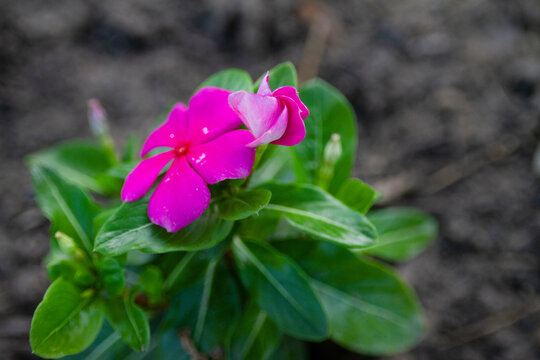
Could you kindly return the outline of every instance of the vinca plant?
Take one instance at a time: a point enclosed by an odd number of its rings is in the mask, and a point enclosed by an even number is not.
[[[51,284],[34,314],[29,337],[33,352],[42,358],[92,359],[250,359],[300,360],[308,358],[306,343],[329,339],[354,352],[377,356],[404,352],[420,340],[426,327],[420,301],[389,264],[409,260],[423,250],[436,235],[437,224],[429,214],[410,208],[372,208],[381,195],[359,179],[351,178],[356,153],[357,123],[351,106],[340,92],[319,78],[298,86],[296,72],[291,63],[280,64],[254,82],[248,73],[235,69],[221,71],[202,83],[187,102],[175,104],[143,143],[132,137],[119,152],[108,130],[105,112],[95,99],[89,102],[89,121],[96,138],[92,141],[70,141],[27,157],[38,205],[51,223],[50,252],[44,261]]]

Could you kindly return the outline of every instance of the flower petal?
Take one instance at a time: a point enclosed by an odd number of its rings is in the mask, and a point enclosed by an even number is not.
[[[212,184],[219,182],[226,179],[235,179],[247,177],[251,172],[255,157],[255,149],[245,146],[254,139],[253,135],[247,130],[237,130],[225,134],[208,143],[202,144],[191,148],[188,157],[190,164],[204,179],[207,183]]]
[[[126,178],[121,193],[122,201],[128,202],[137,200],[143,196],[151,187],[159,175],[161,171],[174,157],[174,151],[167,151],[144,160],[137,165]]]
[[[258,137],[270,129],[275,122],[280,113],[280,105],[278,99],[268,96],[262,96],[244,91],[239,91],[229,95],[229,105],[239,116],[241,120],[252,132],[255,137]]]
[[[300,110],[302,120],[303,119],[307,118],[309,115],[309,111],[305,105],[303,104],[298,95],[297,90],[293,87],[289,86],[285,86],[277,89],[272,93],[272,95],[280,98],[285,97],[287,97],[293,100],[299,108]]]
[[[282,112],[276,119],[270,128],[246,146],[252,147],[256,147],[263,144],[267,144],[275,141],[281,138],[285,134],[288,127],[288,108],[285,106],[283,106]]]
[[[257,92],[257,95],[268,96],[268,95],[272,95],[272,92],[269,86],[269,72],[267,72],[265,76],[261,79],[261,84],[260,82],[259,88]]]
[[[152,222],[163,227],[170,232],[175,232],[189,224],[196,219],[200,217],[208,206],[211,197],[210,192],[206,184],[203,180],[189,165],[185,157],[178,157],[173,163],[161,182],[157,187],[150,199],[148,207],[148,215]]]
[[[187,139],[191,144],[198,144],[207,142],[212,140],[226,132],[235,130],[242,124],[237,114],[229,108],[228,99],[230,92],[226,90],[212,87],[205,87],[198,91],[190,100],[188,113],[189,119],[189,127]]]
[[[148,154],[152,150],[158,147],[169,147],[174,148],[179,142],[184,141],[188,124],[187,119],[187,109],[185,105],[181,103],[177,103],[171,110],[165,123],[164,123],[152,132],[146,140],[141,150],[140,156],[141,158]]]
[[[282,97],[282,102],[285,106],[288,111],[288,118],[287,127],[285,131],[281,137],[271,143],[275,144],[287,146],[293,146],[301,142],[305,138],[306,132],[304,121],[302,119],[300,111],[294,100],[286,97]]]

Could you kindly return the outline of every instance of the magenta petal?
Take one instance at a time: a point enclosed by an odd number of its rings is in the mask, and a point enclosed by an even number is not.
[[[130,201],[134,201],[142,197],[151,187],[162,170],[174,157],[174,151],[167,151],[141,161],[131,172],[126,178],[121,193],[122,201],[128,202]]]
[[[282,112],[276,119],[270,128],[260,135],[255,140],[248,144],[249,147],[256,147],[263,144],[267,144],[281,138],[285,133],[288,127],[288,108],[285,106],[283,106]]]
[[[267,96],[272,95],[272,92],[269,86],[269,72],[267,72],[265,76],[261,79],[261,84],[260,82],[259,88],[257,92],[257,95]]]
[[[243,91],[233,93],[229,97],[229,105],[240,117],[242,121],[252,132],[255,137],[259,137],[268,130],[274,123],[279,114],[280,106],[278,100],[272,97],[263,96]]]
[[[152,222],[163,227],[170,232],[175,232],[189,224],[196,219],[200,217],[208,206],[211,197],[210,192],[206,184],[203,180],[189,165],[185,157],[178,157],[173,163],[151,197],[148,206],[148,214]]]
[[[303,119],[307,118],[309,115],[309,111],[305,105],[303,104],[298,95],[297,91],[294,87],[288,86],[284,86],[286,87],[282,87],[275,90],[272,95],[275,96],[280,97],[284,96],[289,98],[293,100],[299,108],[300,110],[302,120]]]
[[[188,159],[191,165],[204,179],[207,183],[212,184],[219,182],[226,179],[235,179],[247,177],[251,172],[255,157],[255,148],[250,148],[245,145],[254,140],[253,134],[246,130],[237,130],[225,134],[210,142],[192,147],[189,152]]]
[[[191,99],[189,105],[189,122],[188,139],[191,144],[198,144],[207,142],[212,140],[226,132],[237,129],[241,124],[239,117],[229,106],[228,99],[230,92],[226,90],[212,87],[205,87],[198,91]]]
[[[287,127],[283,135],[278,139],[272,142],[273,144],[289,146],[293,146],[299,143],[305,138],[306,132],[305,125],[300,114],[300,110],[296,104],[292,99],[283,97],[283,104],[286,105],[286,109],[288,109],[288,120]]]
[[[157,147],[169,147],[173,148],[180,142],[185,140],[188,122],[187,121],[187,109],[185,105],[181,103],[177,103],[171,110],[165,123],[164,123],[152,132],[146,140],[143,146],[140,154],[141,158]]]

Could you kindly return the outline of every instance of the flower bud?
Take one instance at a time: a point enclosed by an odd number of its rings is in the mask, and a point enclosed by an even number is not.
[[[324,151],[324,164],[325,164],[333,168],[342,154],[342,147],[340,135],[336,133],[333,133],[329,141],[326,145]]]
[[[73,255],[77,252],[77,246],[72,238],[65,234],[59,231],[55,232],[55,237],[59,245],[60,249],[64,252],[68,254]]]
[[[100,102],[96,99],[90,99],[88,102],[88,117],[89,125],[93,134],[97,137],[100,138],[108,134],[109,131],[107,121],[107,116],[105,111]]]
[[[106,112],[99,101],[96,99],[90,99],[88,102],[88,117],[89,125],[93,134],[99,139],[106,151],[111,163],[116,163],[117,159],[114,142],[110,134],[107,120],[107,116]]]
[[[342,152],[342,146],[341,142],[340,135],[336,133],[333,133],[329,141],[324,148],[322,165],[321,163],[319,170],[318,185],[322,188],[326,190],[328,187],[334,175],[334,169],[337,162],[341,156]]]

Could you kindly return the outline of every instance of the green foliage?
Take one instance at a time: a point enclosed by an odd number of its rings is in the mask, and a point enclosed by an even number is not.
[[[354,162],[357,140],[357,130],[356,119],[352,107],[343,95],[336,89],[321,79],[316,79],[304,84],[299,93],[301,99],[309,110],[310,114],[306,121],[306,138],[292,149],[296,156],[295,171],[300,182],[318,183],[319,169],[323,163],[324,149],[333,134],[339,134],[343,151],[335,165],[333,177],[328,188],[331,193],[336,193],[344,181],[350,176]]]
[[[311,278],[311,283],[323,304],[329,320],[331,338],[345,347],[361,353],[373,355],[384,355],[393,354],[408,349],[421,337],[424,327],[423,315],[420,305],[409,288],[401,281],[395,272],[386,266],[359,258],[345,249],[331,243],[304,241],[284,241],[277,243],[278,249],[290,256],[302,267]]]
[[[148,200],[143,199],[135,202],[124,203],[110,219],[104,224],[95,241],[95,250],[106,255],[115,256],[137,249],[147,252],[156,253],[163,253],[173,251],[186,250],[191,251],[204,249],[214,246],[228,235],[232,227],[232,222],[219,218],[217,211],[210,208],[198,219],[186,227],[175,233],[170,233],[159,226],[152,223],[147,214]]]
[[[82,249],[91,252],[93,245],[93,220],[99,211],[98,205],[91,201],[87,194],[79,188],[67,182],[52,170],[39,166],[32,166],[30,170],[38,204],[45,215],[52,223],[54,229],[62,229],[62,232],[76,241]]]
[[[157,266],[150,265],[142,269],[139,278],[139,282],[141,289],[148,297],[148,301],[151,306],[159,304],[162,300],[163,297],[164,283],[162,272]]]
[[[379,242],[370,248],[366,249],[366,253],[372,255],[391,261],[406,261],[416,256],[426,248],[437,236],[438,228],[436,220],[431,216],[424,212],[410,208],[388,208],[375,211],[369,213],[368,217],[379,230]]]
[[[295,177],[293,169],[293,155],[289,147],[279,147],[276,145],[269,145],[268,149],[263,155],[258,168],[254,170],[251,180],[251,184],[254,186],[267,182],[271,179],[273,182],[282,183],[290,183],[294,181]]]
[[[275,90],[280,87],[287,86],[298,87],[298,81],[296,69],[292,63],[287,61],[276,66],[269,71],[269,85],[271,90]],[[254,86],[255,93],[258,89],[262,79],[267,74],[263,74],[255,81]]]
[[[125,284],[124,271],[123,267],[120,265],[116,259],[110,257],[106,257],[98,261],[98,271],[105,289],[110,295],[117,296],[123,292]]]
[[[70,141],[58,145],[53,148],[36,153],[28,157],[27,162],[30,167],[40,166],[49,168],[60,174],[68,181],[73,184],[92,191],[103,194],[114,194],[120,190],[121,183],[112,178],[107,175],[107,171],[115,164],[107,149],[93,142],[87,141]]]
[[[133,349],[139,351],[144,351],[148,349],[150,340],[150,327],[146,316],[144,312],[139,306],[134,303],[134,299],[136,292],[132,290],[123,296],[106,299],[104,302],[105,314],[109,322],[115,331],[119,333],[123,340]]]
[[[37,202],[51,224],[51,249],[45,263],[52,284],[35,312],[30,333],[30,343],[35,354],[44,358],[89,359],[156,359],[307,360],[306,344],[299,340],[318,341],[329,338],[352,351],[375,356],[393,354],[407,350],[419,340],[425,330],[422,310],[412,291],[389,266],[366,259],[366,254],[394,262],[408,260],[420,253],[436,236],[437,224],[430,215],[415,209],[397,208],[369,210],[380,195],[361,180],[350,178],[357,142],[356,121],[351,106],[339,91],[318,78],[307,83],[298,92],[311,113],[305,122],[307,131],[305,140],[295,147],[264,145],[257,148],[254,166],[248,178],[225,181],[210,186],[213,201],[201,217],[179,231],[171,233],[151,222],[147,215],[149,194],[139,201],[122,203],[118,196],[124,179],[139,161],[138,138],[130,138],[119,158],[115,153],[113,141],[103,124],[98,142],[74,141],[31,155],[28,160]],[[249,74],[236,68],[216,73],[200,85],[255,92],[262,77],[254,85]],[[289,61],[270,69],[270,87],[297,86],[296,70]]]
[[[261,189],[254,189],[256,190],[240,191],[227,198],[219,203],[219,216],[226,220],[240,220],[253,215],[258,215],[259,211],[265,207],[270,200],[272,194],[269,191]]]
[[[279,253],[263,242],[247,242],[235,237],[233,247],[236,262],[242,282],[257,303],[279,327],[282,332],[302,339],[315,340],[320,340],[325,338],[327,334],[327,328],[326,317],[318,298],[309,284],[306,276],[300,268],[292,261]]]
[[[252,80],[249,74],[243,70],[237,69],[228,69],[219,72],[211,76],[203,82],[197,87],[196,91],[203,87],[209,86],[221,88],[226,89],[232,91],[238,91],[242,90],[250,92],[253,91],[253,85]]]
[[[267,360],[276,350],[281,341],[281,333],[275,324],[271,321],[266,313],[260,309],[252,301],[247,307],[243,313],[227,345],[227,359],[234,360]]]
[[[213,353],[219,350],[231,333],[239,317],[241,307],[239,290],[230,273],[224,263],[219,261],[219,258],[214,258],[208,264],[201,279],[193,285],[185,288],[175,295],[165,316],[166,329],[172,327],[178,331],[185,329],[190,329],[190,337],[199,350],[205,353]]]
[[[308,185],[289,185],[267,184],[262,187],[272,192],[272,198],[270,203],[264,211],[275,212],[285,217],[292,226],[318,238],[343,244],[352,247],[364,247],[374,244],[376,237],[376,229],[365,216],[347,207],[327,193],[316,187]]]
[[[352,178],[345,181],[342,185],[336,197],[351,208],[363,214],[366,214],[376,200],[377,196],[377,192],[368,185],[364,183],[360,180],[355,178]]]
[[[101,328],[103,317],[103,310],[100,303],[91,292],[82,292],[78,287],[60,277],[50,286],[36,310],[32,322],[30,334],[30,343],[35,354],[45,358],[58,358],[66,355],[78,353],[88,347],[94,340]]]
[[[270,360],[305,360],[308,358],[307,351],[305,344],[302,342],[290,337],[284,337],[280,345],[270,358]]]

